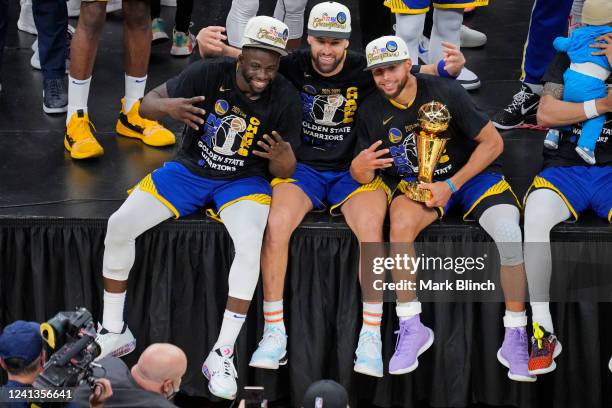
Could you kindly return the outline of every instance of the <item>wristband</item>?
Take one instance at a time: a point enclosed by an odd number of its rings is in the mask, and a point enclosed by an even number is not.
[[[458,77],[456,76],[452,76],[445,68],[445,63],[444,59],[442,59],[438,62],[437,67],[437,71],[440,77],[455,79]]]
[[[596,107],[596,102],[595,99],[584,102],[583,106],[584,112],[588,119],[591,119],[596,117],[600,115],[599,114]]]
[[[451,190],[452,193],[455,193],[456,191],[456,189],[454,185],[450,179],[451,178],[445,180],[445,181],[449,186]]]

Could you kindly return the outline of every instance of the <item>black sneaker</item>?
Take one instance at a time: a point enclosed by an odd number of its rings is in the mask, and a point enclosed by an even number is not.
[[[493,116],[492,121],[496,128],[505,130],[514,128],[524,123],[526,116],[536,113],[539,104],[540,96],[532,92],[530,88],[526,85],[522,83],[520,91],[513,96],[513,100],[511,104],[503,110],[497,113]]]
[[[67,112],[68,98],[68,91],[65,79],[63,78],[59,78],[57,79],[46,79],[42,82],[44,87],[43,94],[43,109],[45,113],[62,113]]]

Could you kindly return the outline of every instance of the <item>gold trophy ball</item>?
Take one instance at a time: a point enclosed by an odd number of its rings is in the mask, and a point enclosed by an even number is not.
[[[426,133],[437,134],[447,130],[451,117],[449,110],[444,104],[436,101],[432,101],[421,106],[418,112],[418,121],[420,126]]]

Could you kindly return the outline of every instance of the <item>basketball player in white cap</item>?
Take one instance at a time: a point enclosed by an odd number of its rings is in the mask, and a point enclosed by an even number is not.
[[[522,255],[519,202],[502,175],[500,163],[496,160],[503,150],[502,138],[484,113],[477,108],[467,93],[457,82],[410,73],[412,65],[406,43],[397,36],[386,36],[373,41],[366,46],[367,62],[379,92],[375,92],[363,103],[357,126],[357,154],[351,165],[351,175],[364,186],[355,191],[342,207],[348,223],[361,242],[383,242],[383,225],[388,208],[390,219],[391,256],[408,253],[415,256],[412,244],[423,229],[445,214],[450,207],[459,207],[465,220],[476,220],[498,245],[501,264],[502,285],[506,298],[505,333],[504,342],[498,353],[499,361],[509,368],[508,376],[515,381],[535,381],[527,369],[528,358],[524,296],[526,281]],[[432,191],[432,198],[423,204],[408,197],[408,182],[415,180],[419,170],[415,135],[419,128],[417,113],[420,107],[433,101],[446,105],[451,117],[449,128],[444,134],[448,141],[431,183],[423,183],[418,187]],[[389,374],[406,374],[418,368],[418,356],[430,347],[434,339],[433,331],[420,321],[421,305],[413,291],[399,291],[396,310],[400,321],[396,349],[389,363]],[[374,376],[383,376],[383,367],[379,326],[382,318],[382,303],[364,304],[364,321],[356,354],[355,371]],[[362,276],[362,293],[370,292],[375,288],[363,286],[371,280]],[[367,187],[376,186],[375,191]]]
[[[232,60],[200,61],[190,65],[180,74],[148,93],[142,102],[141,113],[146,117],[153,119],[169,116],[188,125],[182,146],[176,158],[145,177],[135,188],[125,203],[109,218],[103,264],[104,286],[104,313],[98,340],[103,354],[124,355],[134,350],[135,340],[123,319],[128,274],[134,262],[136,237],[168,218],[188,216],[210,202],[215,209],[213,216],[224,223],[233,241],[236,254],[229,272],[229,295],[219,336],[201,369],[208,380],[211,393],[221,398],[234,399],[237,391],[236,372],[233,362],[234,344],[242,326],[259,277],[261,245],[269,210],[271,191],[269,176],[288,177],[294,172],[296,161],[291,145],[298,146],[300,130],[300,105],[297,93],[291,84],[277,73],[280,57],[285,54],[288,30],[285,24],[271,17],[260,16],[252,19],[246,27],[242,53],[237,61]]]

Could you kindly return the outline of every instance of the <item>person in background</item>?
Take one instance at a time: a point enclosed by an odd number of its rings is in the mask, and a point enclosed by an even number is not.
[[[499,111],[492,117],[492,121],[496,128],[503,130],[515,128],[523,124],[527,116],[536,114],[543,88],[542,78],[546,70],[556,53],[553,44],[554,38],[565,35],[568,25],[568,19],[572,6],[573,0],[535,0],[531,15],[530,23],[521,66],[522,74],[520,78],[521,84],[519,91],[514,95],[511,102],[504,109]]]
[[[171,401],[179,390],[182,378],[187,370],[187,358],[184,352],[177,346],[166,343],[157,343],[149,346],[143,351],[137,362],[130,370],[120,358],[108,356],[96,361],[102,368],[94,368],[94,377],[102,378],[96,382],[100,386],[94,388],[93,393],[88,385],[82,385],[76,390],[74,401],[78,406],[86,406],[89,401],[92,408],[111,407],[134,407],[171,408],[175,406]]]
[[[90,0],[82,0],[80,16],[71,44],[71,59],[68,92],[68,104],[64,145],[73,159],[86,159],[100,156],[105,152],[94,136],[88,112],[89,91],[95,59],[106,15],[106,1]],[[148,0],[132,0],[123,3],[123,32],[125,48],[125,95],[121,102],[121,110],[116,125],[116,133],[122,136],[139,139],[145,144],[158,147],[175,144],[175,135],[156,121],[145,119],[139,113],[140,101],[145,92],[152,37],[151,31],[150,6]]]
[[[277,0],[273,17],[284,22],[289,28],[289,34],[287,47],[289,50],[299,48],[303,34],[304,16],[307,0]],[[226,20],[228,42],[230,46],[240,48],[245,27],[248,20],[257,14],[259,7],[259,0],[233,0],[231,8]]]
[[[196,44],[196,40],[194,35],[189,30],[191,23],[191,17],[193,9],[193,0],[178,0],[176,6],[175,21],[175,25],[173,29],[171,55],[180,57],[191,55]],[[160,17],[161,7],[161,0],[151,0],[152,36],[153,44],[163,43],[169,39],[166,29],[165,21]]]

